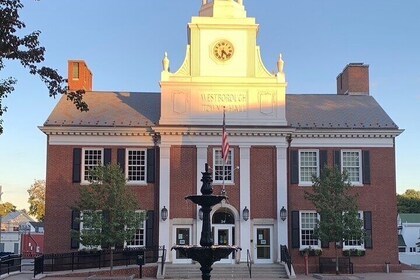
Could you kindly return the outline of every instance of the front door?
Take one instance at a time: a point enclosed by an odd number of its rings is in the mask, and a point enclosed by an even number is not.
[[[174,235],[175,244],[178,245],[190,245],[191,243],[191,226],[178,226],[174,227],[174,231],[175,237]],[[178,251],[173,250],[173,262],[176,263],[191,263],[191,259],[187,258],[185,255]]]
[[[256,226],[254,229],[254,263],[273,263],[273,244],[272,240],[273,240],[272,236],[273,226]]]
[[[214,243],[214,245],[231,245],[235,244],[234,233],[235,228],[234,223],[234,217],[231,211],[225,208],[221,208],[213,214],[212,218],[212,222],[213,226],[212,228]],[[220,260],[219,263],[229,263],[229,264],[234,262],[235,256],[232,252],[228,257]]]
[[[233,225],[214,225],[213,227],[213,231],[214,245],[233,245],[233,237],[232,239],[234,227]],[[232,263],[233,258],[233,254],[230,254],[229,256],[219,261],[221,263]]]

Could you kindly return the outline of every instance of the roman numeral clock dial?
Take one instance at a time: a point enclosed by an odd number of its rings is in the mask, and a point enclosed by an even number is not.
[[[213,47],[213,54],[216,59],[220,61],[228,61],[233,56],[234,52],[234,48],[231,42],[230,42],[226,40],[220,40],[215,43]]]

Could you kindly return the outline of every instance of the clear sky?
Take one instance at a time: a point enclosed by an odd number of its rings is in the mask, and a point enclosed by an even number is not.
[[[348,1],[326,0],[244,0],[248,16],[255,17],[260,26],[258,42],[266,68],[275,71],[278,54],[283,53],[288,93],[336,93],[336,77],[348,63],[363,62],[370,65],[370,92],[400,128],[406,131],[396,139],[397,154],[397,192],[402,193],[408,188],[420,189],[420,179],[415,176],[420,170],[420,124],[420,0],[356,0]],[[67,76],[67,59],[84,59],[94,75],[93,90],[105,90],[158,92],[163,53],[167,50],[172,71],[176,71],[184,59],[187,41],[187,24],[193,16],[197,16],[202,0],[128,0],[114,1],[92,0],[22,0],[25,6],[21,14],[28,31],[42,30],[40,41],[47,49],[45,64],[59,70],[63,76]],[[16,89],[5,102],[9,108],[4,117],[4,134],[0,136],[0,183],[3,187],[3,201],[11,202],[20,208],[27,208],[27,190],[36,179],[46,179],[46,149],[47,137],[38,129],[45,121],[58,100],[49,98],[46,87],[39,79],[26,73],[18,63],[6,63],[6,68],[0,74],[0,79],[11,75],[19,79]]]

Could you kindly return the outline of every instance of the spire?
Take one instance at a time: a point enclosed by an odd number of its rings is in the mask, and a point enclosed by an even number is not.
[[[246,13],[244,5],[242,0],[202,0],[202,5],[199,14],[202,17],[229,18],[246,18]]]

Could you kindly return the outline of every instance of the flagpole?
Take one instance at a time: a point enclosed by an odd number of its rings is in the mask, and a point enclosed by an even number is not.
[[[224,195],[226,194],[225,185],[225,164],[227,157],[228,156],[224,154],[225,150],[225,136],[226,132],[225,123],[225,106],[223,106],[223,116],[222,139],[222,156],[223,166],[222,164],[223,169],[223,173],[222,190],[221,194]]]

